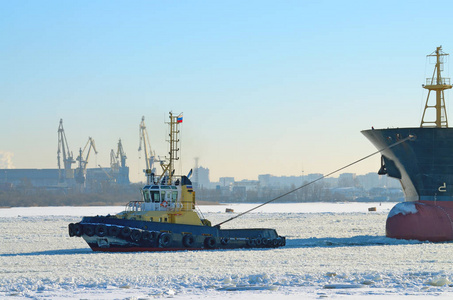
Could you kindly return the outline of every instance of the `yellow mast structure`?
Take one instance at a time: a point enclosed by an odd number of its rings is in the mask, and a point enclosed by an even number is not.
[[[178,146],[179,140],[178,136],[180,131],[179,130],[179,123],[183,122],[178,120],[178,118],[182,118],[182,114],[177,115],[179,116],[175,116],[170,111],[169,116],[170,121],[168,122],[170,131],[169,134],[169,141],[168,139],[170,149],[169,150],[169,154],[168,163],[163,165],[163,170],[162,174],[159,179],[159,183],[164,176],[168,176],[167,184],[172,184],[172,178],[174,174],[174,161],[179,160],[178,153],[179,149]]]
[[[450,78],[442,78],[441,72],[443,71],[444,56],[445,57],[449,55],[442,52],[442,46],[436,48],[436,50],[427,57],[436,57],[436,62],[434,70],[432,77],[426,79],[426,84],[422,87],[428,90],[428,94],[422,118],[420,127],[434,127],[441,128],[441,127],[448,128],[448,123],[445,104],[444,94],[444,90],[453,88],[450,82]],[[429,120],[425,120],[425,115],[428,109],[431,109],[434,108],[436,113],[435,121]],[[429,99],[431,91],[436,91],[436,101],[434,105],[429,105]]]

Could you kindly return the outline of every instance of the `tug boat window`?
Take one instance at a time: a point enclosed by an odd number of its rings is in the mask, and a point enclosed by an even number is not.
[[[176,203],[178,196],[178,192],[177,191],[173,191],[172,194],[172,202],[175,203]]]
[[[151,198],[152,202],[157,203],[159,203],[160,202],[159,191],[153,191],[149,192],[151,193]]]
[[[144,200],[144,201],[149,203],[150,201],[150,196],[149,191],[145,190],[143,190]]]

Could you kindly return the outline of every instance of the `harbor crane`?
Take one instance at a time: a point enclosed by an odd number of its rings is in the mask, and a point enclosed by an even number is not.
[[[126,167],[126,161],[127,157],[123,148],[122,144],[121,139],[119,139],[117,151],[116,157],[120,164],[118,165],[122,168]]]
[[[116,154],[113,148],[110,153],[110,161],[111,173],[114,177],[116,182],[120,184],[129,184],[130,182],[128,176],[129,172],[129,168],[126,165],[126,161],[127,157],[123,148],[122,143],[120,138],[118,144],[118,146]]]
[[[116,155],[114,150],[112,149],[111,148],[110,157],[110,163],[111,173],[113,173],[114,174],[119,172],[119,162]]]
[[[58,131],[58,147],[57,156],[59,175],[59,182],[63,182],[67,179],[74,178],[74,173],[71,167],[75,161],[73,158],[73,153],[69,151],[69,148],[65,133],[63,126],[63,119],[60,120]],[[61,159],[61,152],[63,156],[63,162],[64,172],[62,172]]]
[[[122,144],[121,139],[119,139],[117,151],[116,154],[113,149],[111,149],[110,156],[110,165],[113,172],[118,172],[120,168],[122,168],[126,167],[126,161],[127,157],[123,148]]]
[[[147,180],[149,185],[150,183],[152,174],[155,174],[154,162],[155,154],[150,145],[149,139],[144,120],[145,118],[146,117],[142,116],[142,120],[140,124],[139,131],[140,142],[138,151],[140,152],[142,149],[142,144],[143,146],[146,164],[146,168],[144,171],[147,175]]]
[[[94,140],[90,136],[84,148],[79,150],[79,155],[76,160],[79,162],[79,166],[76,170],[75,175],[75,179],[77,183],[81,184],[85,184],[86,176],[86,170],[89,158],[91,151],[92,148],[96,155],[97,154],[97,150],[96,149]],[[86,154],[86,158],[84,160],[84,154],[87,149],[88,146],[88,150]]]

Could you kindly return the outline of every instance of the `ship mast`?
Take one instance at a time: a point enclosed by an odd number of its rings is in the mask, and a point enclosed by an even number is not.
[[[168,163],[163,165],[163,171],[161,176],[159,180],[160,183],[164,176],[168,176],[167,184],[172,184],[172,178],[174,174],[174,161],[179,160],[178,153],[179,149],[178,146],[179,140],[178,136],[180,131],[179,130],[179,124],[182,123],[182,113],[177,116],[173,116],[172,112],[170,112],[169,117],[170,121],[168,122],[170,131],[169,136],[169,140],[168,140],[170,148],[169,153]]]
[[[445,104],[444,94],[444,90],[453,88],[450,84],[450,78],[442,78],[441,73],[443,70],[444,57],[448,55],[448,54],[442,52],[442,46],[436,48],[436,51],[426,56],[431,57],[436,57],[436,63],[432,77],[426,79],[426,84],[421,86],[428,90],[428,94],[422,118],[420,127],[435,127],[439,128],[444,127],[444,128],[448,127],[448,123]],[[429,120],[425,120],[425,115],[428,109],[433,109],[434,107],[436,114],[435,121]],[[429,98],[431,91],[436,91],[436,101],[435,105],[429,105]]]

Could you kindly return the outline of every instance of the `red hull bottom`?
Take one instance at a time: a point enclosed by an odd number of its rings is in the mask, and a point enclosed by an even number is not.
[[[199,250],[210,250],[206,248],[189,248],[191,249],[183,248],[170,248],[148,247],[116,247],[104,248],[93,245],[89,245],[90,247],[93,251],[108,252],[149,252],[170,251],[178,251]]]
[[[417,202],[405,202],[399,203],[393,207],[388,216],[386,224],[386,236],[391,238],[426,241],[436,242],[453,241],[453,202],[415,201]]]

